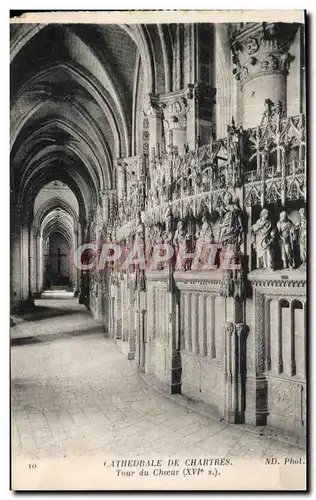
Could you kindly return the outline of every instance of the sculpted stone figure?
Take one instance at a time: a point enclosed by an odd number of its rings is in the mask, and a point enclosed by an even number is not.
[[[190,237],[186,231],[183,226],[183,221],[180,220],[177,225],[177,227],[173,241],[174,246],[175,246],[177,256],[177,269],[180,269],[187,270],[187,267],[186,262],[183,262],[181,256],[187,252],[188,245],[188,241]]]
[[[214,237],[211,225],[209,223],[205,214],[202,218],[202,224],[201,229],[196,232],[196,236],[197,244],[206,243],[213,243],[214,241]]]
[[[142,258],[141,257],[140,251],[145,258],[145,227],[141,219],[141,214],[142,213],[138,212],[137,217],[137,224],[134,243],[135,250],[138,254],[138,258]],[[146,287],[145,286],[145,269],[142,268],[142,266],[136,265],[136,272],[135,277],[136,279],[135,284],[135,288],[141,291],[145,291]]]
[[[196,239],[196,244],[195,253],[199,260],[203,262],[209,249],[209,244],[214,243],[214,237],[212,228],[208,221],[206,216],[203,214],[202,220],[202,224],[201,228],[197,230],[195,235]]]
[[[297,227],[298,231],[299,244],[300,252],[301,264],[302,266],[306,266],[307,260],[307,221],[305,212],[305,208],[301,208],[299,211],[300,219],[300,221]]]
[[[295,227],[291,221],[289,220],[285,211],[280,212],[279,220],[277,226],[278,231],[282,257],[283,265],[283,269],[293,269],[295,265],[294,258],[294,250],[293,245],[295,238]]]
[[[222,245],[224,247],[228,245],[232,245],[235,251],[238,251],[242,241],[243,229],[242,221],[241,212],[240,208],[233,202],[233,198],[231,192],[226,192],[224,199],[224,207],[220,210],[221,212],[220,228],[219,241]]]
[[[257,267],[265,269],[273,270],[274,266],[273,243],[275,236],[275,232],[272,228],[272,223],[268,219],[269,214],[267,209],[263,209],[260,214],[260,217],[257,221],[252,227],[252,233],[254,237],[254,241],[253,241],[257,256]]]
[[[172,245],[173,241],[172,224],[173,218],[172,214],[171,209],[167,209],[165,216],[166,218],[165,225],[165,229],[162,234],[162,237],[163,243]]]
[[[141,219],[141,215],[140,212],[138,212],[137,217],[137,221],[136,226],[137,224],[135,235],[135,245],[140,245],[140,246],[145,244],[145,232],[144,225]]]
[[[159,254],[161,257],[164,253],[161,247],[161,246],[164,242],[163,241],[163,235],[162,228],[159,226],[154,226],[153,245],[156,246],[158,246],[159,249],[160,247]],[[164,266],[162,265],[165,263],[161,262],[158,262],[157,266],[157,270],[162,270]],[[152,249],[152,256],[154,253],[154,247]]]

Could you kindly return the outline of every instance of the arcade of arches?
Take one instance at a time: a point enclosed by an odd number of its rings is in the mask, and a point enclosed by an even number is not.
[[[160,383],[170,394],[181,394],[205,404],[230,423],[277,427],[302,438],[306,427],[306,221],[304,211],[306,201],[304,24],[260,23],[151,25],[11,24],[11,297],[12,315],[36,306],[44,291],[65,288],[104,326],[104,335],[116,339],[131,364]],[[221,243],[224,225],[234,245],[237,230],[230,225],[236,218],[241,222],[239,247],[234,247],[234,258],[242,265],[236,274],[222,269],[202,270],[193,268],[191,260],[179,267],[172,261],[156,270],[120,269],[109,264],[83,272],[74,265],[74,252],[81,244],[92,243],[100,249],[104,242],[115,241],[127,246],[137,242],[147,248],[157,242],[172,242],[175,247],[197,248],[203,235]],[[268,219],[261,212],[265,207]]]

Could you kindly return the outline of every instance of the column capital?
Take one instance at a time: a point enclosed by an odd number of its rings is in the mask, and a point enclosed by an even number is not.
[[[230,322],[226,322],[225,325],[225,327],[227,334],[231,336],[234,332],[235,331],[235,327],[234,323]]]
[[[233,58],[233,62],[235,66],[233,73],[238,81],[243,85],[248,80],[258,75],[269,73],[282,73],[286,74],[294,57],[289,52],[290,46],[298,27],[295,23],[244,23],[242,27],[233,25],[230,41]]]
[[[115,162],[118,169],[118,171],[123,172],[127,171],[126,170],[127,164],[125,159],[123,158],[116,158],[116,162]]]
[[[158,94],[149,94],[144,98],[143,109],[144,115],[149,118],[162,118],[163,116],[163,112]]]
[[[102,189],[99,194],[102,199],[112,197],[110,196],[116,195],[117,191],[116,189],[110,188],[105,188],[107,189]]]

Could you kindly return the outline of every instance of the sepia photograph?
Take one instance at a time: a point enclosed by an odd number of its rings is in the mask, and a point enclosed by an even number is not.
[[[15,491],[118,491],[217,491],[306,491],[307,373],[307,163],[306,88],[307,72],[305,14],[304,10],[147,11],[67,12],[32,12],[10,18],[10,319],[11,489]]]

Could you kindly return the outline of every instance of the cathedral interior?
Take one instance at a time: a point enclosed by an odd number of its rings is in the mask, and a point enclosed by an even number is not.
[[[305,36],[303,23],[246,23],[224,24],[11,24],[11,157],[11,313],[13,318],[31,311],[35,318],[38,301],[50,291],[67,290],[87,313],[102,324],[104,338],[113,338],[134,370],[155,381],[168,393],[201,403],[225,422],[282,429],[300,438],[306,434],[306,272],[307,260],[306,179]],[[163,258],[154,269],[134,262],[126,266],[108,260],[103,267],[95,264],[104,244],[114,242],[123,249],[135,247],[152,257],[155,245],[169,244],[180,258]],[[211,266],[203,264],[200,250],[210,243],[219,249]],[[76,250],[83,245],[87,249],[82,267],[75,263]],[[231,267],[221,265],[229,246]]]

